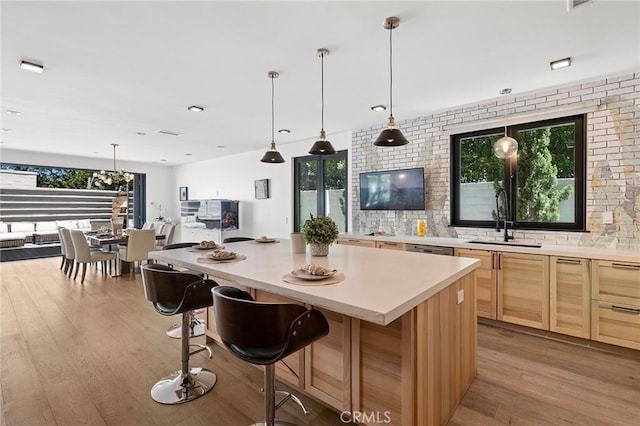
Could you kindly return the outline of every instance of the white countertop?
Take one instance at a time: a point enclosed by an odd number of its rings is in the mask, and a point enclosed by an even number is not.
[[[400,236],[378,235],[374,236],[354,233],[342,233],[339,237],[366,240],[373,240],[378,241],[439,246],[459,248],[489,250],[506,252],[538,254],[567,257],[574,257],[605,260],[624,262],[640,262],[640,249],[634,250],[630,249],[599,247],[575,246],[564,246],[551,244],[547,245],[544,244],[540,247],[522,247],[511,245],[507,245],[468,243],[473,240],[453,238],[437,237]]]
[[[328,257],[311,257],[309,253],[301,254],[291,254],[289,240],[282,239],[280,243],[262,244],[247,242],[225,244],[226,249],[246,256],[247,260],[231,263],[199,263],[196,259],[204,254],[180,249],[151,252],[149,258],[199,271],[231,282],[291,298],[304,303],[382,325],[387,325],[402,315],[478,267],[480,262],[474,259],[390,250],[382,250],[344,245],[331,245]],[[286,283],[281,279],[284,275],[307,263],[315,263],[345,273],[345,280],[336,284],[320,286],[303,286]]]

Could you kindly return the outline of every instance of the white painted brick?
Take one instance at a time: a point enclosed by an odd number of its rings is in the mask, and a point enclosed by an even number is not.
[[[630,87],[624,87],[612,90],[607,90],[607,96],[610,96],[621,95],[629,93],[633,93],[635,88],[632,86],[628,86]]]
[[[558,105],[567,105],[569,104],[581,102],[581,97],[577,96],[575,97],[574,97],[563,99],[559,99],[557,102]]]
[[[583,95],[581,97],[582,101],[584,101],[596,99],[601,99],[605,97],[607,95],[603,92],[598,91],[600,92],[595,92],[591,94]]]
[[[615,77],[610,77],[606,79],[607,83],[622,82],[620,81],[630,80],[634,79],[634,74],[625,74],[627,75],[623,75]]]

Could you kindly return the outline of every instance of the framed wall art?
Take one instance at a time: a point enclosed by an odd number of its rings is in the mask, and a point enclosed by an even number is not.
[[[179,187],[179,199],[180,201],[184,201],[188,200],[188,187]]]
[[[255,198],[258,199],[265,199],[270,198],[269,189],[269,179],[258,179],[260,180],[255,180]]]

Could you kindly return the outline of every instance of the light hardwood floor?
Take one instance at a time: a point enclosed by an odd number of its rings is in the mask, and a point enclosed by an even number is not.
[[[127,277],[114,280],[89,269],[84,285],[67,278],[58,270],[59,258],[0,263],[1,298],[0,313],[0,389],[2,394],[1,425],[233,425],[248,425],[262,415],[261,371],[237,359],[218,346],[213,345],[213,359],[209,360],[202,354],[194,355],[190,364],[208,368],[218,374],[218,382],[212,391],[198,400],[178,406],[165,406],[154,402],[149,395],[150,387],[161,377],[179,368],[179,340],[167,338],[163,331],[179,317],[163,317],[145,300],[139,274],[132,281]],[[451,420],[450,425],[490,425],[507,424],[530,425],[637,425],[640,418],[640,356],[637,351],[617,354],[480,324],[478,339],[478,375]],[[279,411],[279,417],[299,424],[320,425],[343,425],[337,413],[311,402],[312,414],[306,418],[290,403]]]

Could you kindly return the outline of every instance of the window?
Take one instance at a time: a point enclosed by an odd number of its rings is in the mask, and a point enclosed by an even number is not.
[[[495,227],[507,216],[515,229],[585,230],[585,145],[584,116],[580,115],[517,125],[506,128],[507,134],[518,141],[518,154],[512,158],[503,160],[493,156],[493,143],[504,135],[504,129],[492,129],[451,136],[451,180],[452,184],[451,205],[452,226]]]
[[[309,218],[311,213],[315,216],[322,215],[330,217],[336,222],[339,231],[347,231],[347,151],[340,151],[333,155],[327,156],[309,156],[294,158],[294,231],[299,232],[305,220]]]

